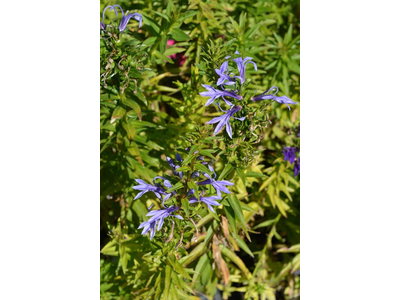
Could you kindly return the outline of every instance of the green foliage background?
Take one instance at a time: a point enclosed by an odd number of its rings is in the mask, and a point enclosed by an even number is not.
[[[284,146],[300,146],[296,135],[300,122],[300,105],[292,105],[292,111],[277,103],[269,106],[259,103],[255,125],[248,121],[235,127],[233,145],[224,131],[211,139],[213,126],[204,124],[219,113],[214,109],[204,107],[206,99],[198,94],[204,90],[201,83],[214,84],[217,77],[213,70],[223,62],[223,58],[237,50],[244,56],[251,56],[258,67],[258,71],[248,67],[246,78],[251,78],[248,88],[258,95],[272,86],[278,86],[281,93],[296,101],[300,102],[300,46],[299,1],[172,1],[101,1],[101,15],[105,6],[119,4],[125,10],[142,13],[144,24],[140,29],[132,18],[125,33],[115,38],[114,49],[109,47],[105,39],[101,38],[100,118],[101,216],[100,220],[101,240],[101,299],[198,299],[202,295],[211,299],[219,288],[224,299],[294,299],[299,296],[300,278],[296,273],[300,266],[300,188],[299,177],[293,177],[293,166],[283,159],[282,150]],[[219,177],[236,183],[230,190],[234,193],[222,201],[222,207],[213,215],[206,209],[191,208],[184,216],[201,215],[192,222],[177,222],[174,232],[168,222],[152,241],[137,228],[145,219],[150,204],[160,209],[160,203],[153,194],[148,193],[133,202],[136,192],[132,188],[137,177],[150,183],[156,175],[172,174],[165,156],[174,157],[178,150],[183,158],[189,157],[198,149],[213,165]],[[187,58],[182,67],[168,56],[181,52]],[[106,12],[106,24],[111,24],[116,18],[113,12]],[[174,39],[177,43],[168,47],[167,39]],[[246,138],[243,142],[235,138],[236,133]],[[195,170],[196,166],[189,161],[186,167]]]

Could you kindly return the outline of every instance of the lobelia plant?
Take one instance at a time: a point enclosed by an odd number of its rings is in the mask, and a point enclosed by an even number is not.
[[[115,4],[103,3],[100,14],[101,167],[101,299],[112,299],[230,299],[234,293],[244,299],[295,299],[299,294],[300,277],[299,200],[300,147],[299,138],[299,49],[297,4],[293,1],[274,0],[266,6],[256,1],[257,11],[240,1],[221,6],[205,2],[170,0],[166,2],[150,2]]]

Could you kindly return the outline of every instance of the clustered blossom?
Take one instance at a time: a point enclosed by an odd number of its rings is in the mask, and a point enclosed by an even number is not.
[[[215,85],[223,90],[220,90],[210,85],[203,84],[202,86],[208,91],[198,93],[202,96],[210,98],[206,102],[205,107],[215,103],[225,114],[219,117],[215,118],[205,124],[218,124],[214,131],[214,135],[221,131],[224,126],[226,126],[226,131],[232,140],[232,128],[229,122],[230,118],[236,113],[241,110],[242,106],[237,105],[238,101],[244,101],[243,96],[239,94],[242,89],[240,88],[246,83],[245,71],[248,64],[252,64],[256,72],[258,70],[257,66],[252,57],[236,57],[231,60],[236,63],[239,75],[232,74],[229,73],[229,58],[232,56],[227,56],[222,64],[215,71],[219,77]],[[272,100],[281,104],[285,104],[290,109],[289,104],[298,104],[286,96],[276,96],[279,90],[278,88],[274,86],[260,95],[255,97],[251,97],[250,100],[257,102],[263,100]],[[221,109],[219,102],[222,98],[229,107],[227,111]],[[245,117],[236,118],[242,122],[245,118]],[[237,50],[234,55],[241,55]],[[224,97],[230,97],[233,100],[228,100]]]
[[[283,151],[282,152],[284,155],[284,160],[290,162],[290,164],[293,164],[294,162],[294,176],[296,176],[299,174],[300,170],[300,152],[297,158],[296,157],[296,152],[298,152],[300,150],[296,147],[284,147]]]
[[[174,190],[172,193],[167,193],[167,189],[173,187],[173,185],[170,180],[162,176],[156,176],[153,180],[153,186],[140,179],[134,179],[140,185],[132,186],[133,189],[140,191],[135,197],[134,200],[139,198],[148,192],[154,193],[158,199],[162,200],[162,205],[164,209],[149,211],[147,215],[151,218],[139,225],[138,230],[143,228],[142,235],[146,234],[150,231],[150,240],[154,237],[155,233],[161,229],[165,219],[168,217],[174,217],[182,220],[183,218],[178,214],[172,215],[173,212],[178,212],[181,208],[175,204],[168,207],[164,206],[165,201],[171,198],[172,195],[178,195]],[[212,177],[206,173],[202,173],[207,179],[196,183],[199,186],[212,185],[216,191],[217,196],[205,196],[202,190],[198,199],[194,195],[194,190],[190,189],[185,196],[191,196],[189,199],[189,204],[192,204],[200,202],[206,204],[210,211],[214,213],[215,212],[212,206],[218,206],[221,204],[215,200],[222,200],[221,192],[228,194],[231,192],[225,187],[234,185],[232,182],[224,180],[219,181],[215,180],[216,176],[217,176],[212,167],[206,162],[202,156],[198,156],[197,159],[204,165],[208,165],[209,170],[212,172]],[[173,170],[173,174],[179,178],[178,181],[183,179],[183,172],[174,171],[180,167],[175,164],[174,160],[167,156],[167,161]],[[194,171],[191,175],[192,179],[200,176],[199,171]],[[176,154],[176,159],[180,164],[183,160],[179,153]],[[155,181],[161,180],[162,184]]]
[[[112,6],[107,6],[103,11],[103,22],[100,22],[100,28],[105,31],[106,30],[105,19],[105,13],[108,8],[111,12],[113,9],[117,17],[118,16],[117,7],[121,10],[122,16],[119,26],[119,31],[122,32],[125,30],[128,23],[131,18],[133,18],[138,21],[139,21],[139,29],[142,25],[142,15],[138,13],[130,13],[129,15],[127,10],[125,14],[123,10],[120,5],[114,5]]]
[[[281,104],[285,104],[288,108],[290,111],[290,108],[288,104],[297,104],[297,102],[295,102],[286,96],[279,96],[281,97],[276,96],[276,94],[279,90],[278,87],[274,86],[268,90],[260,95],[256,97],[252,97],[251,100],[257,102],[257,101],[266,100],[273,100]],[[271,90],[275,90],[276,91],[272,94],[269,94]]]

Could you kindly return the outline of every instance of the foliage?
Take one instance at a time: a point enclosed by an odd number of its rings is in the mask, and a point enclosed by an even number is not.
[[[246,299],[294,299],[299,295],[300,241],[300,189],[299,176],[294,176],[292,163],[284,159],[283,147],[299,147],[300,104],[290,105],[291,110],[275,101],[251,101],[275,85],[285,95],[299,104],[299,1],[199,1],[138,1],[102,2],[101,7],[101,22],[104,7],[118,3],[122,8],[143,15],[143,25],[132,19],[121,33],[118,28],[122,13],[105,12],[106,30],[101,30],[100,49],[100,94],[101,242],[101,299],[197,299],[201,296],[211,299],[218,291],[225,300],[240,295]],[[216,125],[205,123],[222,114],[216,105],[204,106],[208,98],[199,95],[204,92],[203,83],[215,87],[219,76],[215,72],[228,57],[250,56],[257,65],[257,71],[251,66],[246,67],[246,80],[242,85],[236,77],[237,93],[243,96],[242,100],[228,98],[241,110],[233,117],[247,117],[243,120],[230,119],[233,133],[232,140],[225,131],[212,135]],[[189,203],[190,198],[217,194],[211,185],[197,185],[214,174],[217,180],[226,180],[235,184],[227,187],[231,193],[223,193],[214,214],[204,202]],[[173,212],[184,219],[168,217],[152,239],[138,227],[149,219],[149,207],[153,211],[176,205],[180,210]],[[153,184],[171,196],[163,203],[150,191],[137,199],[136,178],[152,185],[155,176],[163,176]],[[229,61],[229,72],[237,72],[236,64]],[[172,167],[166,157],[173,158],[176,167]],[[182,161],[175,159],[176,152],[180,154]]]

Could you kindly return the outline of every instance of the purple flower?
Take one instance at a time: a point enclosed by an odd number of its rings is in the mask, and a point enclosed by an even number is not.
[[[295,160],[295,156],[297,149],[296,147],[284,147],[282,152],[284,155],[284,159],[285,161],[289,161],[292,165]]]
[[[226,185],[231,186],[235,184],[231,182],[224,180],[220,181],[216,181],[215,179],[216,175],[214,171],[212,179],[207,173],[203,173],[205,177],[209,178],[208,179],[200,182],[197,182],[197,185],[206,185],[210,184],[213,186],[217,193],[219,199],[221,199],[221,191],[225,193],[230,194],[230,191],[225,187]],[[213,170],[211,166],[209,166],[209,168],[213,173]]]
[[[171,213],[175,211],[180,209],[180,208],[176,206],[172,206],[166,209],[156,210],[155,210],[148,213],[147,216],[151,216],[151,217],[148,221],[141,223],[138,229],[143,228],[142,235],[146,234],[149,230],[152,230],[150,238],[151,239],[154,237],[157,223],[158,222],[157,230],[158,232],[161,228],[163,224],[165,218],[169,216],[175,217],[180,219],[184,219],[179,215],[171,215]]]
[[[214,135],[217,134],[226,124],[226,131],[231,139],[232,139],[232,130],[231,126],[229,122],[231,117],[238,120],[242,121],[246,118],[245,117],[237,118],[233,117],[233,113],[234,114],[240,110],[241,110],[241,106],[234,106],[234,107],[229,110],[230,111],[224,111],[228,113],[221,116],[215,118],[207,122],[206,124],[214,124],[218,122],[218,124],[215,129],[214,131]]]
[[[235,84],[235,81],[232,80],[228,74],[228,61],[226,61],[221,65],[220,69],[215,69],[215,71],[220,77],[217,82],[217,86],[222,85],[220,84],[227,85],[231,85]],[[225,82],[226,81],[228,82]]]
[[[117,7],[121,10],[122,16],[121,21],[119,27],[119,31],[121,32],[125,30],[128,23],[131,18],[133,18],[139,21],[139,27],[141,27],[142,23],[142,16],[138,13],[128,14],[129,11],[125,12],[127,13],[125,15],[124,12],[120,5],[116,5],[112,6],[107,6],[103,11],[103,23],[100,23],[100,28],[104,31],[106,27],[104,18],[106,9],[109,8],[109,11],[114,10],[116,14],[117,17],[118,15],[118,13],[116,7]]]
[[[145,216],[151,216],[151,217],[148,221],[141,223],[138,229],[143,228],[142,235],[146,234],[150,229],[152,230],[150,239],[154,238],[157,221],[158,223],[157,230],[158,232],[161,228],[163,224],[165,218],[169,216],[175,217],[182,220],[184,218],[179,215],[171,215],[171,213],[180,209],[180,207],[176,206],[172,206],[166,209],[154,210],[150,212]]]
[[[160,199],[162,199],[161,194],[166,195],[167,195],[163,189],[158,186],[154,186],[150,184],[148,184],[142,180],[140,179],[135,179],[136,182],[140,184],[132,187],[133,189],[141,191],[141,192],[138,193],[134,199],[135,200],[139,198],[144,194],[148,192],[152,192]]]
[[[146,222],[141,223],[139,227],[137,228],[139,229],[143,228],[143,230],[141,234],[144,235],[150,230],[151,230],[150,237],[151,240],[154,237],[155,233],[156,221],[150,222],[146,221]]]
[[[133,18],[138,21],[139,21],[139,28],[141,27],[142,23],[142,15],[141,15],[138,13],[130,13],[129,15],[127,10],[126,15],[124,15],[124,13],[121,8],[122,14],[122,18],[119,26],[119,30],[120,32],[124,31],[130,19]]]
[[[172,186],[171,182],[165,178],[161,176],[156,176],[153,180],[154,185],[162,190],[163,195],[165,195],[165,196],[162,202],[162,204],[165,208],[164,203],[164,202],[170,198],[172,194],[172,193],[166,193],[162,187],[158,184],[155,182],[157,178],[159,178],[163,180],[163,183],[166,188],[171,188]],[[177,194],[175,193],[177,192],[173,191],[173,194]]]
[[[290,108],[288,104],[297,104],[297,102],[295,102],[286,96],[280,96],[282,97],[276,96],[275,96],[278,91],[279,91],[278,87],[274,86],[268,90],[260,95],[255,97],[252,97],[251,100],[256,101],[266,100],[271,99],[281,104],[285,104],[288,108],[290,111]],[[274,90],[276,90],[273,94],[265,95],[266,94],[270,92],[272,90],[276,89]]]
[[[168,163],[173,169],[174,170],[173,172],[175,176],[179,176],[182,180],[183,174],[183,172],[179,172],[179,175],[175,170],[181,167],[179,165],[175,165],[174,160],[169,157],[166,158],[166,159]],[[179,153],[176,153],[176,159],[178,162],[182,162],[183,161]]]
[[[216,196],[204,197],[201,195],[200,194],[200,199],[198,199],[195,197],[194,196],[189,199],[189,203],[191,204],[197,202],[204,202],[213,213],[215,213],[215,212],[211,205],[219,206],[221,204],[218,202],[214,200],[220,200],[221,198]]]
[[[224,96],[231,97],[242,101],[243,97],[233,92],[216,90],[216,89],[209,85],[203,84],[202,85],[203,87],[207,89],[208,90],[200,93],[199,94],[205,97],[210,97],[210,99],[208,99],[205,105],[206,106],[210,105],[211,104],[218,98],[222,96]],[[227,101],[224,99],[227,104],[229,105],[233,105],[228,101]]]
[[[294,166],[294,176],[297,176],[299,174],[300,170],[300,155],[296,160]]]
[[[252,57],[246,57],[244,60],[242,57],[238,57],[238,58],[232,60],[235,62],[236,62],[239,72],[240,76],[235,76],[235,77],[240,79],[242,85],[245,81],[245,71],[247,64],[251,63],[254,67],[257,72],[257,65],[252,61]],[[240,54],[237,50],[235,53],[236,54]]]
[[[122,9],[119,5],[115,5],[113,6],[109,6],[105,7],[105,9],[103,11],[103,23],[100,22],[100,27],[103,31],[104,30],[106,29],[105,20],[105,13],[108,7],[110,12],[111,11],[114,10],[117,17],[118,15],[118,13],[116,7],[119,7],[122,11]]]

